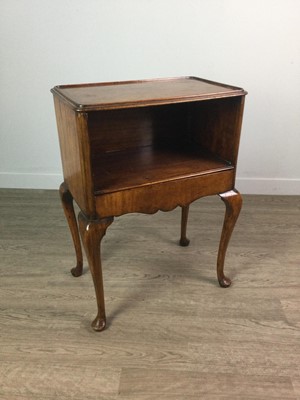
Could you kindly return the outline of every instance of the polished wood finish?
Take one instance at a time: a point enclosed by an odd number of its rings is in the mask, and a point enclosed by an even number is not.
[[[72,242],[56,190],[40,190],[0,189],[0,338],[0,398],[4,400],[83,400],[183,400],[300,400],[300,321],[299,317],[300,295],[300,196],[243,196],[243,209],[232,236],[227,257],[227,273],[234,278],[230,288],[221,291],[215,278],[214,264],[224,212],[224,203],[216,196],[205,197],[191,204],[188,236],[193,239],[188,247],[177,246],[176,233],[179,229],[181,210],[151,215],[131,214],[114,220],[102,241],[102,254],[108,329],[98,334],[91,331],[90,324],[95,312],[94,287],[86,264],[81,279],[70,279],[67,269],[73,262]]]
[[[226,252],[229,242],[231,236],[242,206],[242,198],[240,194],[237,190],[233,190],[228,192],[220,194],[220,198],[222,199],[226,206],[225,217],[220,241],[219,248],[217,263],[217,274],[219,283],[221,287],[227,287],[231,285],[231,280],[224,275],[224,261]]]
[[[198,101],[220,98],[224,98],[246,95],[243,89],[194,77],[187,77],[179,78],[174,78],[113,82],[72,85],[60,85],[52,89],[53,93],[58,96],[73,109],[77,111],[93,111],[128,108],[132,108],[166,104],[176,104],[185,102]]]
[[[186,235],[187,230],[187,226],[189,210],[189,206],[184,206],[182,207],[181,224],[181,231],[180,242],[179,240],[180,245],[184,247],[189,245],[190,241],[187,237],[187,233]]]
[[[83,259],[80,240],[78,228],[75,215],[73,202],[73,198],[71,194],[67,188],[65,183],[62,183],[59,190],[62,204],[63,208],[69,227],[71,233],[76,255],[76,260],[77,262],[75,267],[71,269],[71,272],[74,277],[82,276],[83,263]]]
[[[96,295],[98,309],[98,313],[92,324],[93,329],[96,331],[100,331],[104,329],[106,325],[106,320],[104,298],[103,279],[102,274],[100,250],[101,241],[106,232],[107,228],[113,221],[113,217],[99,220],[88,220],[84,214],[80,211],[79,218],[79,229],[85,249],[88,261],[93,279]]]
[[[79,215],[79,226],[94,282],[98,308],[98,314],[92,325],[95,330],[102,331],[106,323],[100,249],[101,240],[114,217],[129,213],[144,213],[153,214],[160,210],[169,212],[180,205],[182,211],[180,244],[185,247],[190,243],[186,236],[189,205],[201,197],[219,194],[226,205],[226,210],[217,263],[217,274],[220,285],[226,288],[231,282],[223,273],[225,256],[229,240],[241,207],[241,198],[235,188],[235,178],[245,93],[242,89],[192,77],[166,79],[58,86],[52,89],[54,98],[64,177],[60,192],[64,209],[72,235],[77,257],[77,265],[72,274],[80,275],[82,270],[79,237],[72,204],[74,198],[81,211]]]

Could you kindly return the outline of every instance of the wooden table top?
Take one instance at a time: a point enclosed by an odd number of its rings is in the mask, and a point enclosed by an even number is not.
[[[194,77],[181,77],[179,78],[173,78],[145,80],[83,84],[55,86],[51,91],[62,98],[73,109],[80,111],[95,111],[105,109],[136,107],[148,106],[160,104],[168,104],[180,102],[186,102],[245,95],[246,93],[243,89]]]

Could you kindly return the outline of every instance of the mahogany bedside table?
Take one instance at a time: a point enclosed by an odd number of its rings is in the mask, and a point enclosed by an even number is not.
[[[223,269],[226,250],[242,205],[242,197],[235,188],[235,178],[244,103],[246,92],[242,89],[193,77],[57,86],[52,89],[54,99],[64,178],[59,190],[65,214],[72,235],[78,264],[71,271],[74,276],[82,275],[82,255],[80,235],[85,249],[95,288],[98,312],[91,326],[98,332],[105,328],[106,322],[100,248],[101,241],[114,217],[135,212],[152,214],[160,210],[169,211],[180,205],[182,209],[180,245],[185,246],[189,244],[186,234],[189,204],[202,196],[217,195],[224,201],[226,208],[217,261],[217,275],[220,286],[228,287],[232,281],[224,275]],[[80,209],[77,226],[73,205],[73,198]]]

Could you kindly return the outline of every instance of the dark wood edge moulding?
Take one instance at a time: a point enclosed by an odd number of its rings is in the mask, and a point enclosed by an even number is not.
[[[149,79],[132,80],[111,82],[85,83],[79,84],[58,85],[50,89],[52,93],[58,96],[74,110],[78,112],[96,111],[114,109],[137,107],[142,107],[178,103],[198,101],[213,99],[217,99],[227,97],[244,96],[248,94],[244,89],[239,87],[228,85],[222,83],[200,78],[193,76],[184,76],[180,77],[159,78]],[[177,96],[158,99],[156,98],[144,100],[117,102],[113,102],[94,104],[81,104],[72,100],[60,90],[66,89],[95,87],[99,86],[103,87],[107,86],[132,85],[147,83],[171,82],[178,80],[193,80],[229,89],[228,91],[197,95]]]

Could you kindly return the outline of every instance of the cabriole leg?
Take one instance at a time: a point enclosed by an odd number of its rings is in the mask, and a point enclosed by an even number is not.
[[[92,328],[96,331],[101,331],[105,328],[106,324],[105,306],[104,297],[103,282],[100,251],[101,241],[105,234],[108,227],[113,221],[113,217],[94,220],[89,220],[81,211],[78,218],[79,220],[79,229],[86,253],[95,289],[98,311],[96,318],[92,323]]]
[[[188,246],[190,242],[188,238],[186,237],[187,225],[189,211],[189,207],[188,205],[186,206],[182,206],[181,209],[181,237],[179,243],[182,246]]]
[[[219,283],[221,287],[227,287],[231,285],[231,280],[224,275],[224,262],[226,253],[230,238],[241,209],[242,203],[242,197],[237,190],[233,190],[220,194],[219,194],[226,207],[224,222],[220,242],[218,254],[217,265],[217,275]]]
[[[60,186],[59,192],[64,211],[69,227],[71,233],[74,246],[76,254],[77,263],[76,267],[72,268],[71,271],[72,275],[76,277],[82,275],[83,263],[83,259],[81,246],[79,234],[78,227],[74,210],[73,202],[73,198],[67,187],[64,181]]]

